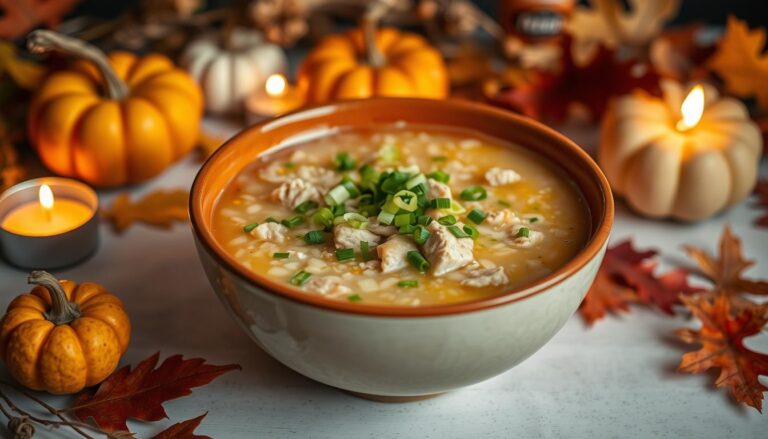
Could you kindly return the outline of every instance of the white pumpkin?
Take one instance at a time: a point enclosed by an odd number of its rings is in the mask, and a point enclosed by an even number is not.
[[[624,197],[634,210],[651,217],[669,217],[689,221],[704,219],[744,199],[751,191],[756,181],[762,148],[762,139],[759,129],[750,118],[744,105],[733,98],[719,98],[717,92],[712,86],[704,85],[704,110],[699,122],[687,129],[677,127],[681,117],[681,106],[687,91],[677,82],[663,81],[664,100],[640,92],[614,100],[604,117],[598,160],[615,193]]]
[[[232,31],[228,44],[223,43],[221,33],[215,32],[205,34],[190,43],[182,56],[182,64],[203,89],[206,109],[213,113],[238,113],[242,111],[244,99],[259,88],[263,87],[267,77],[273,73],[284,72],[287,66],[287,61],[283,50],[278,46],[264,41],[259,32],[241,28],[237,28]]]

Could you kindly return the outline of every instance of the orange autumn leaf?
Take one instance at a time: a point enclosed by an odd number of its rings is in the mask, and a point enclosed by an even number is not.
[[[764,53],[766,38],[766,29],[760,29],[750,30],[747,23],[735,17],[729,16],[725,34],[719,43],[715,53],[707,65],[723,79],[727,91],[739,97],[746,98],[755,97],[760,107],[764,109],[768,109],[768,58],[768,53]]]
[[[701,349],[684,354],[679,367],[680,371],[688,373],[701,373],[712,368],[720,369],[720,374],[715,383],[716,387],[728,387],[736,400],[762,411],[763,394],[768,388],[759,381],[759,375],[768,375],[768,355],[750,350],[744,344],[745,338],[759,333],[768,321],[768,304],[756,305],[751,308],[744,308],[734,315],[731,301],[726,295],[721,294],[712,299],[704,295],[689,297],[682,297],[683,302],[702,323],[700,330],[682,329],[677,331],[678,337],[686,343],[700,345]]]
[[[185,190],[174,190],[170,191],[158,190],[146,195],[138,201],[131,201],[129,195],[125,193],[118,195],[110,208],[103,212],[103,217],[111,222],[119,234],[136,222],[142,222],[167,229],[176,221],[188,221],[188,208],[189,192]]]
[[[723,292],[728,295],[738,295],[744,293],[759,295],[768,295],[768,282],[759,280],[751,280],[743,277],[743,271],[754,265],[755,261],[744,258],[740,239],[732,233],[731,228],[727,224],[720,239],[718,257],[712,257],[705,250],[691,246],[683,246],[684,250],[697,264],[703,275],[714,283],[714,290]]]
[[[587,323],[591,325],[609,313],[627,312],[630,303],[640,303],[654,306],[666,314],[674,315],[673,306],[680,303],[678,296],[692,294],[701,290],[688,285],[688,271],[684,269],[673,269],[660,276],[656,275],[657,262],[651,260],[657,255],[657,251],[649,250],[639,252],[634,249],[630,241],[624,241],[607,250],[604,260],[593,284],[581,305],[579,311]]]

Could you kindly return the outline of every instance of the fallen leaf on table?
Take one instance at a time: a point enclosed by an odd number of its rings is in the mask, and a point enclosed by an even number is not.
[[[655,96],[660,96],[659,77],[648,65],[637,64],[633,61],[617,61],[613,50],[600,46],[593,58],[585,65],[581,66],[576,64],[571,51],[567,49],[570,45],[570,38],[563,38],[563,49],[562,66],[558,73],[534,71],[533,78],[529,83],[500,90],[497,95],[488,97],[492,103],[519,112],[536,119],[546,118],[556,122],[563,122],[575,103],[587,107],[594,121],[600,121],[612,97],[629,93],[637,89],[641,89]]]
[[[31,61],[19,57],[17,47],[9,42],[0,40],[0,77],[6,74],[20,87],[26,90],[32,90],[39,85],[45,72],[45,68],[41,65]]]
[[[724,80],[726,91],[739,97],[746,98],[755,97],[759,106],[763,109],[768,109],[768,58],[768,53],[763,53],[766,40],[766,30],[762,28],[750,30],[747,23],[735,17],[729,16],[725,33],[720,41],[714,54],[708,63],[708,67]]]
[[[676,15],[680,0],[627,0],[629,8],[625,8],[621,1],[613,0],[591,0],[588,6],[581,6],[577,7],[565,25],[566,31],[573,36],[580,51],[590,51],[600,45],[614,48],[620,45],[633,46],[644,46],[650,43],[653,38],[660,34],[665,23]]]
[[[152,439],[212,439],[208,436],[195,434],[194,431],[200,424],[207,414],[206,413],[198,417],[174,424],[165,430],[152,437]]]
[[[680,304],[679,297],[701,291],[688,285],[688,271],[683,269],[673,269],[658,277],[654,274],[657,264],[653,259],[657,254],[655,250],[638,251],[633,248],[631,241],[624,241],[607,250],[605,257],[594,282],[581,305],[579,311],[589,326],[609,313],[627,312],[631,303],[640,303],[654,306],[669,315],[674,315],[673,305]]]
[[[650,44],[649,57],[655,69],[661,76],[674,79],[680,82],[687,82],[698,79],[705,79],[709,73],[703,66],[707,60],[714,52],[715,45],[701,45],[697,40],[697,35],[705,27],[701,24],[696,23],[665,30]]]
[[[746,304],[740,299],[740,295],[744,293],[758,295],[768,295],[768,282],[759,280],[751,280],[743,277],[743,272],[748,268],[754,265],[755,261],[744,258],[740,239],[732,233],[730,227],[726,224],[719,243],[719,253],[717,257],[712,257],[705,250],[691,246],[684,246],[684,250],[697,264],[703,275],[713,282],[714,286],[713,291],[719,292],[725,295],[733,297],[737,304]]]
[[[731,302],[726,295],[719,295],[713,298],[702,295],[693,297],[682,297],[683,302],[693,314],[703,324],[700,330],[682,329],[677,331],[678,337],[686,343],[702,345],[699,350],[684,354],[679,367],[680,371],[690,373],[700,373],[712,368],[720,368],[720,374],[715,383],[717,387],[728,387],[736,400],[762,411],[763,394],[768,388],[759,382],[759,375],[768,375],[768,355],[752,351],[743,344],[745,338],[759,333],[768,321],[768,304],[758,305],[752,308],[745,308],[733,315]]]
[[[102,429],[106,431],[128,430],[126,422],[129,418],[145,421],[156,421],[168,417],[162,405],[167,401],[191,394],[191,388],[205,385],[224,373],[242,368],[238,365],[232,364],[220,366],[208,364],[201,358],[183,359],[181,355],[170,356],[158,367],[159,354],[157,353],[140,362],[133,371],[129,365],[114,372],[93,391],[81,394],[66,411],[74,413],[77,418],[85,422],[91,418]]]
[[[757,202],[756,206],[765,210],[754,222],[757,226],[762,227],[768,227],[768,180],[760,180],[757,184],[755,190],[757,197]]]
[[[142,222],[160,227],[168,228],[176,221],[188,221],[188,208],[189,192],[185,190],[174,190],[170,191],[158,190],[146,195],[138,201],[131,201],[129,194],[125,193],[119,194],[113,202],[111,207],[103,212],[104,219],[111,221],[116,231],[120,233],[136,222]]]

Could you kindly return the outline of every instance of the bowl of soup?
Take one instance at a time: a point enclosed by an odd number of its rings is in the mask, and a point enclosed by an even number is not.
[[[320,382],[361,395],[392,400],[419,398],[474,384],[509,370],[543,346],[576,310],[593,280],[604,254],[613,218],[613,207],[609,184],[593,160],[575,144],[553,130],[527,118],[475,103],[397,98],[385,98],[336,103],[307,109],[248,128],[223,145],[202,167],[192,188],[190,207],[192,224],[200,259],[211,284],[231,315],[260,348],[293,370]]]

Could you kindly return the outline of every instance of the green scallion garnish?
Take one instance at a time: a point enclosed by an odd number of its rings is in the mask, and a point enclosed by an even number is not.
[[[243,227],[243,229],[245,233],[249,233],[253,231],[257,226],[258,228],[259,223],[252,223]]]
[[[265,219],[266,224],[267,223],[279,223],[281,222],[272,217],[269,217]]]
[[[337,171],[343,172],[345,171],[349,171],[354,169],[356,165],[355,160],[346,152],[341,152],[336,155],[334,162]]]
[[[405,288],[413,288],[418,287],[419,283],[417,280],[403,280],[398,282],[398,287]]]
[[[510,207],[511,205],[510,203],[504,200],[497,200],[497,203],[502,206],[506,207]]]
[[[427,174],[427,177],[442,183],[448,183],[450,179],[450,177],[447,173],[440,169],[439,169]]]
[[[473,208],[469,213],[467,216],[468,219],[476,224],[480,224],[486,219],[487,215],[485,212],[476,208]]]
[[[325,202],[330,206],[342,205],[345,201],[349,199],[351,195],[347,188],[343,184],[339,184],[331,189],[324,197]]]
[[[529,223],[535,223],[539,221],[539,218],[537,217],[532,217],[529,219]]]
[[[419,251],[409,251],[406,256],[410,264],[419,271],[423,273],[429,269],[430,265],[429,263]]]
[[[287,162],[283,163],[282,167],[286,169],[291,169],[295,168],[295,164],[291,162]]]
[[[451,215],[447,215],[442,217],[441,217],[437,220],[439,224],[448,226],[456,224],[457,220],[455,216]]]
[[[521,227],[517,232],[515,236],[516,238],[525,237],[527,237],[526,238],[530,236],[530,231],[529,229],[525,227]]]
[[[288,252],[276,252],[272,254],[274,260],[275,259],[287,259],[290,257],[290,253]]]
[[[410,224],[399,227],[398,232],[400,234],[409,235],[407,234],[412,234],[416,230],[416,226]]]
[[[336,259],[339,261],[344,261],[351,260],[355,258],[355,254],[354,249],[348,248],[344,248],[342,249],[338,249],[335,251]]]
[[[442,209],[447,209],[451,207],[451,199],[449,198],[437,198],[433,200],[432,201],[432,206],[433,208]]]
[[[312,274],[305,271],[300,271],[292,275],[289,279],[289,283],[296,286],[301,286],[305,284],[309,279]]]
[[[419,215],[416,219],[416,223],[423,226],[427,226],[432,222],[433,218],[427,215]]]
[[[479,231],[475,227],[470,224],[465,224],[463,228],[463,231],[467,234],[468,234],[471,239],[476,240],[479,236]]]
[[[361,296],[357,294],[354,294],[347,297],[348,301],[353,302],[358,302],[362,301],[362,297]]]
[[[399,214],[394,217],[394,225],[397,227],[401,227],[406,225],[410,225],[412,221],[412,214],[410,213],[405,213],[403,214]]]
[[[426,177],[422,174],[417,174],[417,175],[409,179],[405,184],[406,189],[410,190],[422,184],[426,183]]]
[[[418,225],[415,229],[413,233],[413,237],[416,244],[421,245],[425,244],[429,237],[431,233],[422,225]]]
[[[364,261],[368,261],[373,259],[373,256],[370,251],[369,244],[367,241],[361,241],[360,243],[360,247],[361,255]]]
[[[486,189],[481,186],[472,186],[464,189],[460,194],[460,199],[467,201],[477,201],[482,200],[487,198],[487,193]]]
[[[448,231],[452,234],[457,238],[467,238],[471,236],[468,234],[463,230],[457,226],[453,225],[447,227]]]
[[[324,207],[320,209],[314,214],[312,218],[314,223],[325,228],[330,228],[333,224],[334,217],[333,212],[329,209]]]
[[[377,221],[381,224],[388,225],[392,224],[393,221],[395,217],[395,214],[387,212],[384,210],[382,210],[377,217]]]
[[[308,200],[301,203],[293,209],[297,213],[299,213],[304,214],[318,207],[318,203],[312,200]]]
[[[282,224],[290,229],[291,229],[300,225],[304,223],[305,221],[304,217],[299,215],[297,215],[283,220],[281,223]]]
[[[310,245],[315,245],[324,243],[326,238],[325,233],[321,230],[315,230],[308,232],[303,236],[303,240]]]
[[[443,162],[447,160],[447,157],[445,156],[434,156],[430,159],[434,162]]]
[[[357,213],[351,212],[347,212],[342,217],[345,222],[351,226],[357,229],[361,229],[366,227],[368,223],[368,218],[364,216]]]
[[[408,190],[401,190],[396,193],[392,199],[393,204],[402,210],[409,212],[415,211],[418,207],[418,197],[415,193]]]

